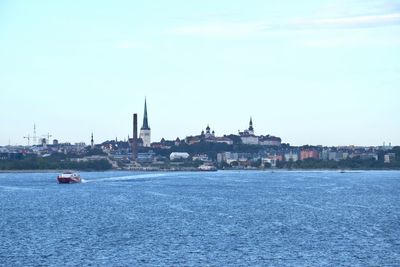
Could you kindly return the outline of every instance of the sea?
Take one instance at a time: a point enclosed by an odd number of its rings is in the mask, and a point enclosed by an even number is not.
[[[80,184],[58,184],[56,180],[57,173],[0,173],[0,266],[340,266],[400,266],[400,171],[236,171],[198,172],[119,172],[81,172],[84,182]]]

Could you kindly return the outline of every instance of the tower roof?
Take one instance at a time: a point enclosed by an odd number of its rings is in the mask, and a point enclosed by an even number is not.
[[[148,123],[147,108],[147,102],[145,97],[144,113],[143,122],[142,128],[140,129],[146,130],[150,130]]]
[[[250,131],[253,131],[254,130],[253,125],[252,117],[250,117],[249,128]]]

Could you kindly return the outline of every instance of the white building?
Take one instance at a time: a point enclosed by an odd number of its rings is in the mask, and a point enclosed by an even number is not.
[[[387,153],[389,154],[385,154],[384,157],[384,163],[390,163],[394,161],[395,159],[395,153]]]
[[[285,155],[284,156],[285,161],[294,161],[292,162],[298,161],[299,157],[297,153],[293,153],[292,151],[288,153],[283,154]]]
[[[194,155],[192,158],[193,161],[198,161],[207,162],[211,161],[208,156],[207,154],[197,154],[199,155]]]
[[[266,136],[260,136],[259,139],[259,143],[260,145],[269,146],[280,146],[281,144],[281,138],[273,136],[268,135]]]
[[[188,159],[190,155],[186,152],[172,152],[170,155],[170,160],[183,159]]]
[[[238,153],[230,152],[222,152],[217,154],[217,161],[218,163],[225,162],[229,164],[234,161],[238,161],[239,156]]]
[[[243,144],[252,145],[258,145],[259,143],[259,139],[256,135],[255,137],[253,125],[252,119],[250,116],[249,128],[243,131],[244,132],[239,132],[240,137]]]
[[[276,156],[271,156],[267,157],[263,157],[261,160],[264,167],[267,162],[268,165],[269,163],[271,167],[276,167]]]
[[[143,120],[143,124],[140,131],[140,138],[142,139],[144,148],[145,147],[150,147],[151,145],[151,130],[148,124],[147,109],[147,105],[146,100],[145,98],[144,115]]]
[[[257,145],[259,144],[259,140],[258,137],[249,135],[250,136],[241,136],[241,140],[243,144],[250,145]]]

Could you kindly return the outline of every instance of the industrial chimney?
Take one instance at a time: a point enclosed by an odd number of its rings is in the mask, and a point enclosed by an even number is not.
[[[134,113],[133,116],[133,131],[132,148],[132,160],[135,161],[136,161],[137,157],[137,138],[138,128],[137,117],[137,113]]]

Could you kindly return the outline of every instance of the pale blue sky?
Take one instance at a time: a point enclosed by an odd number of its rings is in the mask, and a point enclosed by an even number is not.
[[[114,138],[125,139],[132,131],[131,113],[138,112],[141,125],[144,99],[147,95],[149,119],[153,141],[197,134],[209,123],[218,135],[234,133],[247,127],[249,116],[253,117],[256,134],[273,134],[294,145],[310,144],[337,145],[379,145],[384,141],[400,145],[400,36],[400,1],[360,1],[356,0],[336,1],[214,1],[127,1],[39,1],[1,0],[0,5],[0,90],[1,94],[0,145],[27,143],[22,137],[33,133],[33,124],[36,123],[38,134],[51,134],[62,142],[88,141],[93,130],[96,142]]]

